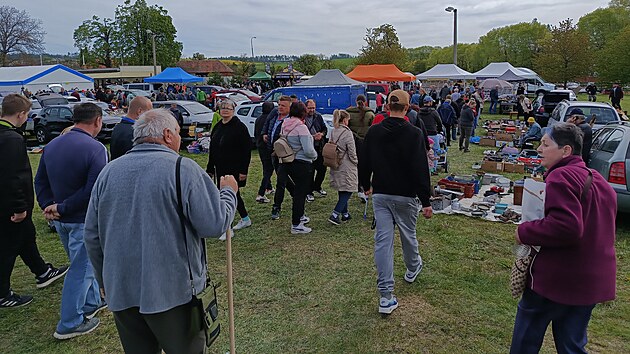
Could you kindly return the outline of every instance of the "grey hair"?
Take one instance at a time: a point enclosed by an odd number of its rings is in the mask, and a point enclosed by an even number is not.
[[[547,134],[551,140],[555,142],[560,147],[567,146],[565,145],[571,146],[573,155],[581,155],[583,144],[583,138],[584,134],[580,128],[573,124],[569,123],[557,123],[550,128],[547,132]]]
[[[158,109],[154,109],[147,111],[140,115],[138,119],[133,126],[133,144],[136,145],[144,143],[148,139],[159,139],[163,138],[163,134],[164,129],[169,129],[172,133],[177,133],[178,123],[169,110],[162,108]]]

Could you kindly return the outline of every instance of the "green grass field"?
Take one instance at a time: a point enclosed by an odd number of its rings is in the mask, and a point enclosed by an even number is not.
[[[419,220],[417,228],[421,255],[426,266],[414,284],[406,284],[402,278],[405,270],[398,239],[395,250],[396,293],[401,306],[389,317],[381,317],[377,312],[376,274],[373,259],[373,233],[370,229],[370,220],[362,220],[363,206],[354,196],[349,207],[354,219],[338,227],[325,221],[337,199],[332,193],[306,205],[313,231],[310,235],[294,236],[290,234],[290,196],[285,200],[283,216],[275,222],[270,219],[270,205],[255,204],[254,199],[261,173],[258,155],[254,152],[247,186],[242,191],[254,225],[237,233],[233,242],[236,331],[236,351],[245,353],[508,353],[517,301],[511,298],[508,288],[515,225],[488,222],[462,216],[437,215],[429,220]],[[0,311],[0,353],[117,353],[122,351],[111,313],[101,313],[101,326],[91,334],[60,343],[52,337],[58,317],[62,283],[36,291],[34,279],[22,262],[18,260],[12,279],[15,292],[35,295],[34,302],[25,308]],[[589,329],[589,351],[595,353],[630,353],[630,267],[628,260],[630,249],[630,220],[623,214],[618,219],[617,244],[618,266],[617,301],[596,306]],[[219,289],[223,331],[210,353],[228,352],[225,243],[211,239],[207,244],[211,276],[222,285]],[[35,212],[39,248],[46,260],[57,265],[64,264],[67,260],[57,235],[48,231],[40,212]],[[452,173],[472,174],[471,164],[481,158],[484,147],[472,146],[472,153],[464,154],[453,148],[448,154]],[[552,337],[548,332],[542,353],[554,353]],[[184,154],[205,167],[207,156]],[[40,155],[31,155],[32,167],[36,169]]]

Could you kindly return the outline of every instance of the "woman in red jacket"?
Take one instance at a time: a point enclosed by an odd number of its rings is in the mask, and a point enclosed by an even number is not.
[[[545,175],[546,192],[543,219],[525,222],[517,228],[516,243],[540,247],[540,251],[533,259],[527,287],[518,305],[510,353],[538,353],[548,326],[551,321],[556,350],[560,353],[586,353],[587,327],[595,304],[615,299],[616,276],[615,237],[616,194],[604,178],[596,171],[588,169],[581,157],[582,141],[582,132],[576,125],[561,123],[553,126],[543,137],[538,152],[547,171]]]

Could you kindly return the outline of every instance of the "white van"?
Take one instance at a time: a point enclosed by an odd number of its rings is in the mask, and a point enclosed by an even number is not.
[[[130,83],[122,85],[124,88],[130,90],[140,90],[150,92],[155,92],[159,91],[159,88],[163,86],[161,83]]]

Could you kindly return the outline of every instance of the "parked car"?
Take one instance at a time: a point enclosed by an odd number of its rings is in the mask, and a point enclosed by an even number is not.
[[[73,125],[73,116],[72,105],[58,105],[43,108],[39,116],[33,119],[33,132],[38,143],[43,144],[47,143],[60,134],[66,128]],[[101,130],[96,138],[102,141],[106,141],[111,139],[111,134],[116,124],[120,122],[121,117],[115,117],[104,113],[103,118],[103,124]]]
[[[253,142],[254,136],[254,131],[255,121],[262,113],[262,102],[255,102],[243,101],[238,103],[235,109],[235,115],[247,126],[249,134]]]
[[[157,92],[164,85],[160,83],[128,83],[123,85],[124,88],[130,90],[140,90],[150,92]]]
[[[549,127],[559,122],[565,122],[570,116],[570,112],[575,108],[580,108],[584,114],[587,122],[589,122],[593,119],[595,119],[593,130],[597,130],[608,124],[621,121],[615,110],[607,103],[582,101],[571,101],[563,100],[558,104],[549,117]]]
[[[593,137],[593,144],[590,153],[590,158],[588,162],[589,167],[598,171],[608,182],[617,194],[617,203],[618,211],[625,213],[630,212],[630,185],[627,177],[630,172],[630,122],[620,122],[607,125],[598,130]]]
[[[569,93],[562,90],[553,90],[551,91],[541,91],[534,100],[532,106],[536,120],[543,127],[548,125],[549,118],[551,114],[559,103],[564,100],[569,100],[570,96]]]
[[[184,140],[190,140],[189,130],[191,125],[195,125],[203,130],[210,131],[214,112],[207,107],[195,101],[174,100],[170,101],[156,101],[152,103],[154,108],[163,108],[170,109],[171,104],[175,103],[183,118],[183,124],[181,127],[181,134]]]
[[[68,105],[69,101],[68,102],[67,96],[63,96],[59,94],[50,92],[41,93],[35,96],[35,99],[39,102],[42,107],[57,105]]]
[[[216,92],[226,90],[225,88],[217,85],[200,85],[198,86],[192,86],[189,88],[193,89],[195,88],[199,90],[203,91],[208,95],[210,95]]]
[[[262,97],[259,95],[249,90],[243,89],[225,89],[217,92],[217,94],[230,93],[237,93],[247,96],[250,101],[254,102],[258,102],[262,101]]]
[[[377,93],[382,93],[386,95],[390,94],[389,93],[389,84],[381,83],[369,83],[371,84],[367,84],[366,92],[367,91]]]

